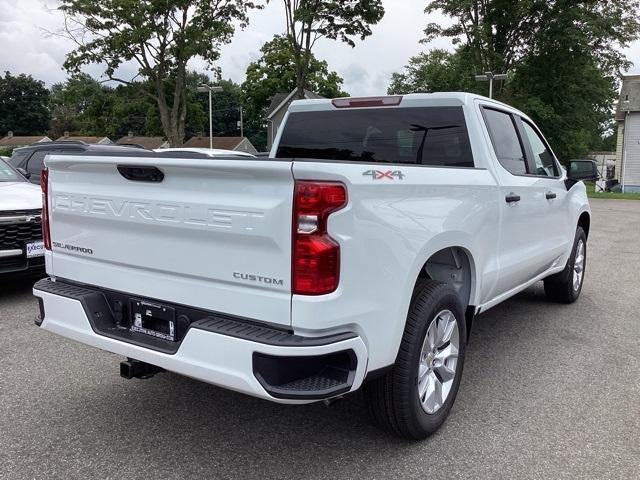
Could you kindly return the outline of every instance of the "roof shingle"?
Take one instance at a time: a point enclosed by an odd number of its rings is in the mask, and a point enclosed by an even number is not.
[[[111,140],[104,136],[103,137],[93,136],[70,136],[62,136],[57,139],[57,141],[80,141],[84,142],[88,144],[97,144],[102,142],[104,144],[112,143]]]
[[[234,150],[243,141],[245,137],[213,137],[213,149]],[[197,136],[189,139],[183,146],[190,148],[209,148],[209,136]]]
[[[130,144],[139,145],[145,148],[150,149],[157,149],[162,148],[168,145],[166,140],[163,137],[157,136],[150,137],[146,136],[140,136],[128,135],[121,138],[116,141],[117,144]]]
[[[24,146],[45,141],[52,141],[49,137],[40,135],[42,136],[7,136],[1,139],[0,140],[0,146]]]

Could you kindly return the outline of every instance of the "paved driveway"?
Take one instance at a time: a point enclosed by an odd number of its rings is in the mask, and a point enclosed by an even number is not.
[[[448,421],[436,435],[421,443],[408,443],[386,435],[371,426],[357,395],[328,408],[321,405],[286,407],[254,399],[167,373],[146,381],[121,379],[118,374],[119,357],[69,341],[38,329],[31,321],[37,306],[26,283],[0,285],[0,476],[3,480],[29,478],[163,479],[210,478],[536,478],[640,478],[640,232],[640,202],[603,200],[593,202],[594,213],[586,281],[581,299],[571,307],[547,303],[540,284],[480,316],[473,331],[460,393]]]

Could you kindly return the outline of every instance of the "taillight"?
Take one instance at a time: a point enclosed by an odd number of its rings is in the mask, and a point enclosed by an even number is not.
[[[46,250],[51,250],[51,242],[49,222],[48,199],[48,169],[44,168],[41,172],[40,182],[42,194],[42,209],[41,220],[43,240],[44,246]]]
[[[347,195],[346,188],[343,184],[335,182],[305,181],[296,181],[294,193],[293,222],[292,267],[292,293],[303,295],[321,295],[333,292],[338,287],[340,266],[340,248],[338,243],[328,235],[327,222],[330,214],[345,206],[347,202]]]

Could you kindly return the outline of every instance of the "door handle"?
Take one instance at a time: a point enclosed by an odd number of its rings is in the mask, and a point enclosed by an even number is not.
[[[513,193],[508,194],[505,199],[507,203],[511,203],[518,202],[522,199],[521,198],[520,196]]]
[[[551,192],[547,192],[546,195],[546,199],[549,200],[554,199],[558,196],[555,193]]]
[[[117,169],[122,176],[128,180],[133,181],[159,183],[163,181],[164,177],[164,173],[156,167],[152,166],[139,166],[117,165]]]

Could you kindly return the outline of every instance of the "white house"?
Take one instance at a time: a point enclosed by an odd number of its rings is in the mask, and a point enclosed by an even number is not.
[[[615,117],[618,127],[616,155],[616,173],[624,192],[640,192],[640,75],[624,76],[619,100]]]

